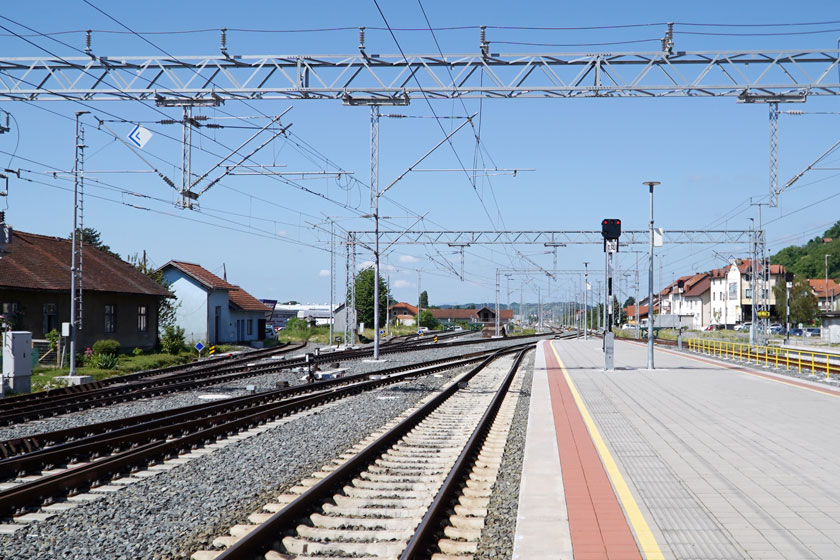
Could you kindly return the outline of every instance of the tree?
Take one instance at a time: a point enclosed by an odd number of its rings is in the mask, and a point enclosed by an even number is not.
[[[635,304],[635,299],[633,296],[629,296],[625,302],[623,307],[625,308],[627,307]]]
[[[425,309],[429,308],[428,294],[425,290],[420,293],[419,299],[419,303],[421,308]]]
[[[117,258],[120,258],[119,254],[111,251],[110,247],[102,242],[100,232],[93,228],[77,228],[77,239],[81,241],[84,244],[92,246],[108,254]],[[72,231],[67,237],[72,239]]]
[[[357,318],[359,322],[364,322],[366,326],[372,327],[374,323],[374,279],[375,275],[373,267],[368,267],[359,272],[355,279],[356,301]],[[384,326],[386,319],[387,303],[390,295],[387,284],[381,276],[379,279],[379,324]],[[348,302],[350,299],[350,295],[348,291]]]
[[[181,302],[173,298],[166,297],[159,299],[158,308],[158,333],[159,337],[164,334],[167,327],[174,327],[176,324],[176,313]],[[149,266],[144,258],[141,258],[137,253],[128,257],[128,262],[148,277],[156,282],[169,291],[171,284],[165,280],[162,271],[156,269]]]
[[[440,327],[440,323],[433,315],[431,311],[427,309],[421,310],[420,326],[428,328],[431,330],[435,330]]]
[[[808,282],[804,277],[798,277],[793,281],[793,286],[790,290],[790,296],[791,324],[796,324],[801,322],[810,324],[816,316],[818,311],[818,304],[816,296],[814,295]],[[781,322],[787,322],[785,301],[786,299],[786,289],[785,282],[778,282],[773,289],[776,302],[776,314]]]

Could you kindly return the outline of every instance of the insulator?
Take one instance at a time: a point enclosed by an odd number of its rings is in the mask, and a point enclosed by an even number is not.
[[[158,125],[159,124],[165,125],[176,124],[176,122],[179,122],[172,119],[165,119],[158,121]]]
[[[359,48],[360,50],[364,50],[365,46],[365,27],[359,27]]]
[[[86,30],[85,47],[85,52],[87,55],[91,55],[92,50],[91,49],[91,36],[92,30]]]
[[[221,28],[220,47],[221,52],[226,55],[227,54],[226,39],[226,28]]]

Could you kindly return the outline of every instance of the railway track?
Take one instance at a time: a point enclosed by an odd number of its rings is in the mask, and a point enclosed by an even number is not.
[[[305,366],[307,362],[305,358],[264,361],[260,362],[255,359],[241,360],[234,364],[224,363],[215,368],[211,367],[166,374],[155,377],[146,372],[150,379],[133,378],[123,383],[113,382],[105,386],[82,387],[72,391],[63,390],[28,399],[0,400],[0,426],[14,424],[96,407],[194,389]],[[336,351],[313,356],[313,363],[320,364],[365,358],[372,355],[372,349]],[[387,354],[426,349],[426,345],[409,341],[383,347],[379,353]],[[436,343],[437,348],[446,348],[474,344],[482,342],[475,340]],[[298,346],[285,349],[283,353],[301,349]],[[273,356],[262,354],[258,357],[264,360]],[[537,335],[528,335],[522,339],[532,338]]]
[[[250,517],[251,525],[234,525],[229,536],[217,538],[214,544],[227,549],[200,551],[192,555],[195,560],[218,558],[223,560],[262,558],[273,560],[292,558],[423,558],[441,550],[450,556],[474,552],[515,405],[508,392],[516,377],[524,353],[534,345],[505,349],[492,354],[414,411],[399,417],[383,433],[373,435],[335,461]]]
[[[262,424],[358,393],[418,376],[463,366],[485,360],[497,351],[483,351],[452,358],[441,359],[426,363],[405,365],[380,371],[375,374],[362,374],[212,403],[45,434],[0,443],[0,447],[7,456],[0,461],[0,480],[5,480],[0,491],[0,518],[9,519],[65,499],[154,464],[248,430],[253,430]]]

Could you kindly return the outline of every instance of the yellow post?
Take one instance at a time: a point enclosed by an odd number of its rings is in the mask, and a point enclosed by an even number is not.
[[[800,351],[798,351],[798,373],[801,374],[802,372],[802,352]]]
[[[812,374],[815,374],[815,355],[812,351],[811,356],[812,354],[811,370]]]
[[[786,370],[788,370],[790,369],[790,365],[789,350],[787,349],[785,350],[786,356]]]
[[[771,349],[767,346],[764,347],[765,353],[765,366],[766,368],[769,364],[769,349]]]
[[[778,348],[774,348],[775,362],[775,368],[778,369],[779,363],[779,350]]]
[[[829,354],[825,354],[826,362],[826,379],[830,381],[830,367]]]

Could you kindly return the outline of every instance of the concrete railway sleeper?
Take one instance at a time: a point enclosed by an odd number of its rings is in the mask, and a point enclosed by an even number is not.
[[[408,558],[429,557],[439,547],[439,537],[446,532],[455,543],[446,548],[469,551],[481,524],[494,473],[514,408],[505,400],[524,354],[533,345],[520,345],[491,355],[412,412],[407,412],[389,424],[383,434],[374,434],[294,488],[249,518],[254,525],[234,526],[229,537],[219,537],[213,544],[227,549],[200,551],[192,555],[194,560],[222,560],[310,558]],[[469,531],[446,529],[446,524],[457,524]]]
[[[307,364],[304,358],[290,360],[283,360],[278,363],[252,363],[193,373],[183,373],[145,382],[138,381],[134,384],[118,385],[70,394],[58,394],[37,402],[0,412],[0,425],[8,425],[111,404],[188,390],[303,366]],[[371,349],[356,350],[326,353],[313,357],[316,364],[363,358],[372,355]],[[382,348],[381,353],[409,352],[424,349],[424,345],[412,344],[398,344],[397,346]],[[484,341],[468,340],[437,344],[437,348],[446,348],[479,343]],[[529,339],[539,335],[528,335],[520,338]],[[221,372],[229,372],[222,375],[217,374]],[[514,340],[519,337],[509,337]]]
[[[389,375],[361,375],[370,379],[340,386],[328,384],[317,392],[248,408],[222,412],[215,410],[212,416],[156,428],[145,424],[139,426],[140,430],[133,433],[107,434],[90,442],[73,442],[61,449],[46,449],[4,460],[11,471],[12,465],[17,460],[19,470],[26,472],[80,459],[88,459],[92,461],[57,472],[48,471],[34,480],[17,484],[0,493],[0,518],[7,518],[17,513],[28,511],[75,493],[81,492],[119,476],[238,433],[277,418],[322,405],[341,398],[413,377],[444,370],[487,359],[487,354],[496,355],[498,351],[488,351],[460,359],[450,359],[448,363],[417,368],[411,371]]]
[[[10,465],[18,465],[14,458],[25,453],[27,457],[37,457],[39,452],[46,450],[53,452],[76,442],[90,442],[118,436],[143,428],[177,424],[188,420],[221,412],[247,409],[267,403],[273,403],[300,395],[334,389],[341,386],[357,384],[373,377],[381,377],[410,372],[410,376],[418,376],[440,371],[436,366],[442,366],[447,369],[470,363],[486,355],[485,351],[417,363],[402,365],[377,371],[375,374],[365,373],[267,391],[258,394],[241,396],[222,401],[189,406],[52,432],[48,432],[0,442],[0,481],[4,480],[10,472]]]

